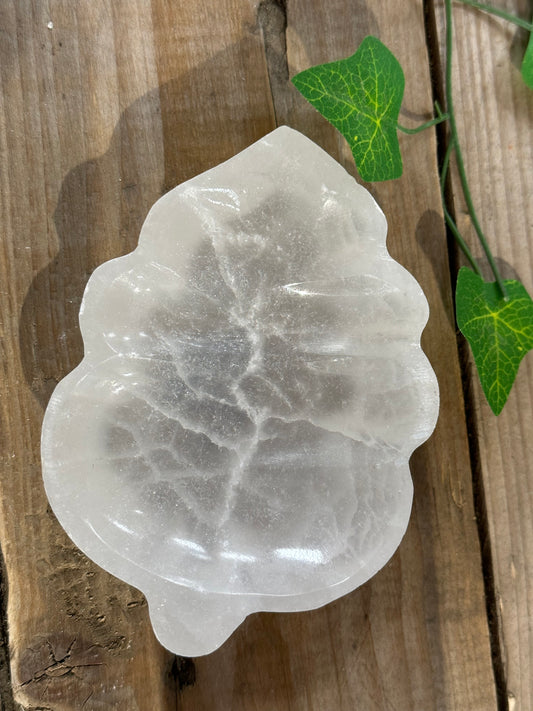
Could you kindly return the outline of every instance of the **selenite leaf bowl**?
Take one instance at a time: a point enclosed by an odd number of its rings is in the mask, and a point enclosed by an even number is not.
[[[164,646],[181,655],[203,655],[219,647],[247,615],[259,610],[294,611],[320,607],[364,583],[386,563],[399,544],[408,523],[413,491],[408,462],[412,451],[431,435],[438,413],[438,391],[434,373],[419,344],[428,316],[428,304],[416,280],[386,252],[386,219],[372,197],[338,163],[302,134],[282,126],[228,161],[180,185],[156,202],[146,219],[135,251],[99,266],[88,282],[79,316],[86,354],[79,366],[58,384],[46,411],[42,436],[43,477],[52,508],[70,537],[93,561],[146,594],[154,630]]]

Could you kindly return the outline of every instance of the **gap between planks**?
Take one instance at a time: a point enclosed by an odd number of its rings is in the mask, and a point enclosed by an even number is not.
[[[467,342],[456,328],[459,359],[461,369],[465,408],[465,417],[469,434],[468,443],[472,476],[472,486],[476,524],[480,546],[486,608],[496,692],[499,711],[509,711],[508,692],[502,650],[501,646],[493,561],[485,492],[483,484],[479,443],[479,424],[477,420],[472,383],[472,378],[477,376],[471,369]],[[429,68],[434,100],[439,102],[440,106],[445,107],[445,89],[444,80],[445,72],[441,63],[442,56],[438,36],[434,0],[423,0],[427,50],[430,64]],[[445,225],[449,246],[448,250],[452,293],[455,293],[455,282],[460,265],[459,250],[449,228]],[[447,145],[447,122],[435,127],[439,168],[441,165]],[[446,193],[451,215],[455,218],[450,172],[446,182]]]

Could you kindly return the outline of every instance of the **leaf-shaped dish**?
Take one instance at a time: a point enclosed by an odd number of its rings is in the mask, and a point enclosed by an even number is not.
[[[43,477],[52,509],[74,542],[102,567],[145,592],[155,632],[163,645],[179,654],[194,656],[215,650],[249,613],[260,610],[295,611],[321,606],[362,584],[384,565],[399,544],[409,519],[412,497],[408,457],[433,431],[439,406],[436,378],[419,344],[429,309],[418,283],[386,252],[386,219],[374,200],[337,162],[300,133],[282,126],[227,162],[173,189],[153,206],[142,229],[137,249],[98,268],[88,282],[79,317],[86,353],[80,365],[57,386],[46,412],[42,438]]]

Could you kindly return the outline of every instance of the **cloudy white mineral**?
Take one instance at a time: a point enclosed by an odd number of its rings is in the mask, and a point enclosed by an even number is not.
[[[300,133],[282,126],[227,162],[175,188],[158,201],[147,216],[136,251],[99,267],[88,282],[80,314],[86,357],[56,388],[45,416],[42,444],[44,482],[53,510],[75,543],[101,566],[145,592],[156,634],[164,646],[182,655],[201,655],[217,649],[248,614],[258,610],[293,611],[318,607],[360,586],[386,563],[402,539],[411,510],[412,486],[408,465],[410,454],[432,433],[439,405],[435,376],[419,344],[428,313],[427,303],[415,279],[386,252],[386,219],[374,200],[338,163]]]

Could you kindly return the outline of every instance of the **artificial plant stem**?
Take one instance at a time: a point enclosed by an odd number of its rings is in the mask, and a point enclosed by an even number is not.
[[[471,0],[458,0],[463,4],[476,8],[497,16],[525,29],[531,33],[533,30],[533,24],[512,14],[508,13],[504,10]]]
[[[414,135],[426,129],[439,124],[445,121],[449,118],[448,114],[442,114],[416,127],[412,128],[408,128],[403,126],[398,123],[397,126],[398,130],[406,134]]]
[[[440,186],[443,209],[445,220],[455,239],[461,249],[467,258],[475,273],[482,277],[480,268],[463,238],[455,222],[446,205],[445,193],[447,176],[451,154],[455,147],[453,140],[450,140],[443,160],[440,178]]]
[[[505,286],[480,225],[472,200],[469,188],[461,150],[458,139],[458,135],[453,104],[452,79],[453,28],[452,21],[452,0],[445,0],[446,18],[446,94],[447,112],[449,116],[450,132],[450,140],[454,147],[457,167],[466,204],[474,227],[504,299],[508,298]]]

